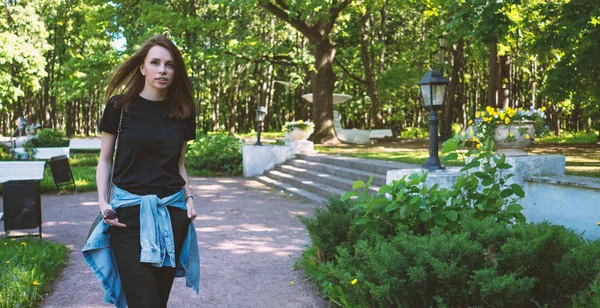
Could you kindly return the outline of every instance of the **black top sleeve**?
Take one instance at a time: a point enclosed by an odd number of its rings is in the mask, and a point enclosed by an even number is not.
[[[120,118],[121,108],[115,110],[114,103],[114,97],[109,99],[106,105],[102,116],[100,121],[98,125],[98,130],[104,132],[110,133],[116,135],[117,133]]]
[[[186,122],[186,126],[184,130],[184,141],[195,140],[196,136],[196,121],[194,113],[187,118],[184,121]]]

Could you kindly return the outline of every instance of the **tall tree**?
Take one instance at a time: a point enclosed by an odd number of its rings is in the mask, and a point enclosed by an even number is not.
[[[301,0],[277,0],[273,1],[257,0],[258,5],[290,25],[305,36],[313,46],[312,51],[315,72],[311,80],[313,96],[313,113],[312,117],[315,124],[315,131],[312,138],[316,143],[338,142],[333,129],[333,94],[335,82],[335,75],[333,69],[333,62],[336,50],[332,37],[334,26],[341,12],[350,4],[353,0],[333,0],[329,1],[323,0],[309,2]]]

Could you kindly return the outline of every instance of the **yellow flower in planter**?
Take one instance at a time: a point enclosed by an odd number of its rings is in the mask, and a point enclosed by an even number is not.
[[[315,124],[310,121],[307,121],[299,120],[298,121],[286,122],[283,126],[282,131],[286,132],[285,131],[289,132],[293,130],[296,128],[303,130],[312,132],[313,130],[314,132],[314,128]]]
[[[525,126],[520,125],[531,125],[532,121],[536,132],[542,135],[547,128],[545,125],[546,116],[543,108],[537,109],[533,107],[529,108],[508,108],[502,109],[488,106],[482,111],[477,111],[471,125],[470,120],[469,123],[473,128],[473,135],[470,130],[468,134],[468,139],[475,137],[485,141],[494,139],[495,143],[482,142],[481,148],[486,147],[489,143],[499,148],[508,145],[502,144],[507,141],[512,142],[521,142],[526,140],[534,140],[534,135],[530,132],[528,132],[529,137],[525,136],[525,131],[521,131]],[[505,125],[513,128],[508,128],[508,132],[505,128],[502,128],[502,133],[496,133],[497,129],[499,125]],[[514,131],[514,127],[519,128],[519,134],[510,133],[510,129]],[[499,138],[499,134],[503,134],[503,140],[496,140],[493,138]],[[519,136],[524,136],[523,141]],[[473,146],[478,146],[474,142]]]

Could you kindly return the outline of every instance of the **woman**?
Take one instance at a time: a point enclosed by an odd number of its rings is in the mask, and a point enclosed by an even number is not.
[[[150,39],[128,60],[117,70],[109,84],[106,93],[108,100],[99,128],[102,132],[100,157],[97,170],[98,204],[105,224],[99,224],[92,232],[83,250],[86,260],[105,289],[105,300],[119,307],[166,307],[174,277],[185,275],[187,284],[198,292],[199,270],[199,258],[195,231],[192,222],[197,217],[184,163],[187,141],[195,139],[195,123],[192,87],[180,52],[170,40],[163,36],[155,36]],[[112,170],[114,187],[112,200],[108,195]],[[113,155],[116,141],[117,151],[113,168]],[[124,89],[120,95],[113,96],[119,89]]]

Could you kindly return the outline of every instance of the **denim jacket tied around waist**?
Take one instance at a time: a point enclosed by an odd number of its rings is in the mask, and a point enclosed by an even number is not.
[[[186,277],[186,286],[193,288],[195,292],[199,294],[200,266],[200,256],[194,224],[190,222],[187,234],[180,253],[180,262],[176,264],[174,242],[169,212],[166,207],[168,206],[187,210],[184,201],[184,194],[183,190],[164,198],[159,198],[155,195],[149,195],[141,196],[133,194],[114,186],[113,198],[110,203],[115,210],[121,207],[140,205],[140,241],[141,247],[140,262],[149,263],[156,267],[169,266],[176,267],[176,277]],[[109,225],[101,221],[91,232],[82,251],[84,258],[94,274],[101,283],[104,289],[104,297],[105,301],[119,308],[127,306],[115,260],[110,247],[110,240]]]

